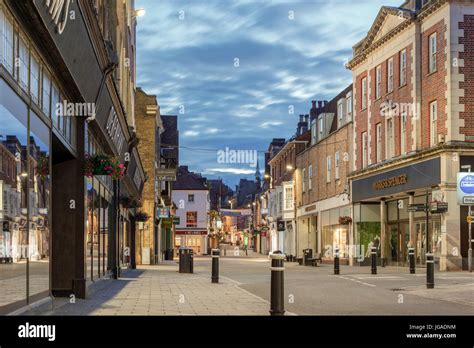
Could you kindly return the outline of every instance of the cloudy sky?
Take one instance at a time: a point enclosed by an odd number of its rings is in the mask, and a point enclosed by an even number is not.
[[[163,114],[178,115],[180,135],[180,163],[211,178],[221,177],[232,187],[243,177],[251,179],[256,171],[252,164],[219,163],[218,150],[245,150],[258,151],[260,166],[263,170],[263,155],[272,138],[279,137],[288,139],[295,133],[298,114],[308,114],[312,100],[330,100],[352,82],[351,74],[343,65],[351,57],[352,46],[365,36],[382,5],[399,6],[403,0],[330,0],[290,1],[268,0],[255,1],[241,0],[136,0],[136,8],[146,8],[146,15],[138,19],[138,83],[148,94],[156,94]],[[288,112],[294,108],[294,114]]]

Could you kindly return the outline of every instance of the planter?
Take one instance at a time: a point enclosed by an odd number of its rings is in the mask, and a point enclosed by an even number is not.
[[[87,177],[100,176],[110,176],[115,180],[119,180],[123,179],[125,175],[126,167],[124,164],[119,163],[118,159],[110,156],[104,155],[94,155],[92,156],[86,156],[85,165],[85,174]]]
[[[135,217],[135,221],[140,222],[144,222],[148,221],[150,217],[147,213],[143,212],[138,212]]]
[[[352,223],[352,218],[348,216],[342,216],[340,217],[339,218],[339,224],[342,225],[350,225],[348,224]]]

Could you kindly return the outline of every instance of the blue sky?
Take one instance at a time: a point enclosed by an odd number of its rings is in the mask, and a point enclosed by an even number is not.
[[[259,150],[260,167],[263,168],[263,154],[273,137],[289,138],[295,133],[298,115],[310,113],[311,100],[330,100],[352,82],[351,74],[343,65],[351,57],[353,45],[363,39],[382,5],[399,6],[403,0],[360,0],[290,1],[268,0],[261,1],[201,0],[136,0],[136,8],[146,8],[146,15],[138,19],[137,77],[139,86],[150,94],[156,94],[162,114],[178,114],[180,135],[180,164],[211,178],[222,177],[232,188],[241,177],[252,179],[256,170],[248,164],[218,163],[218,151],[227,147],[232,150]],[[289,113],[290,106],[294,107],[294,114]]]

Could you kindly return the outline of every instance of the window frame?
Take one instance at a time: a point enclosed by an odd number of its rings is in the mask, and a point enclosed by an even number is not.
[[[382,123],[378,123],[376,126],[376,147],[377,145],[376,154],[376,162],[378,163],[382,161],[383,160],[382,155],[382,148],[383,144],[382,137]]]
[[[387,63],[387,94],[389,94],[393,92],[394,88],[394,61],[393,57],[389,59]]]
[[[438,117],[438,105],[437,100],[433,100],[435,101],[430,102],[429,106],[430,110],[430,146],[432,147],[438,145],[438,131],[437,127]]]
[[[429,37],[429,74],[434,74],[437,70],[437,55],[438,51],[437,36],[437,32],[433,32]]]
[[[362,152],[362,169],[367,168],[368,164],[368,135],[367,131],[363,131],[361,135],[362,139],[362,144],[361,148]]]
[[[381,98],[382,96],[382,66],[380,65],[376,67],[376,94],[375,99],[377,100]]]
[[[407,83],[407,51],[406,49],[402,49],[404,50],[400,51],[400,87],[402,87],[406,85]]]
[[[338,150],[335,154],[335,180],[340,180],[340,170],[339,172],[340,164],[340,153]]]
[[[366,110],[368,105],[368,98],[367,81],[367,77],[363,77],[361,83],[361,98],[362,96],[361,105],[362,110]]]
[[[326,172],[327,176],[326,178],[326,182],[329,183],[331,182],[331,168],[332,170],[331,156],[327,156],[326,161]]]
[[[400,154],[404,156],[407,152],[407,128],[406,130],[407,122],[407,114],[406,112],[402,112],[400,116]]]

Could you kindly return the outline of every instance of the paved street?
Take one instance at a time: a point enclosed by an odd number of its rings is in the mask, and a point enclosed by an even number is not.
[[[57,309],[53,311],[43,308],[25,314],[87,315],[268,315],[270,287],[270,261],[265,257],[249,254],[249,256],[230,256],[220,258],[220,284],[210,284],[211,261],[210,257],[195,257],[195,274],[179,274],[176,262],[171,262],[158,266],[149,266],[125,272],[124,277],[117,281],[105,280],[95,284],[88,300],[78,300],[73,305],[62,299],[56,300]],[[465,272],[436,274],[436,288],[430,291],[425,288],[425,273],[419,268],[417,275],[411,275],[404,269],[392,267],[380,268],[377,276],[370,275],[370,268],[342,267],[340,276],[332,275],[332,264],[315,267],[302,267],[295,263],[285,263],[285,293],[287,314],[310,315],[474,315],[474,275]]]

